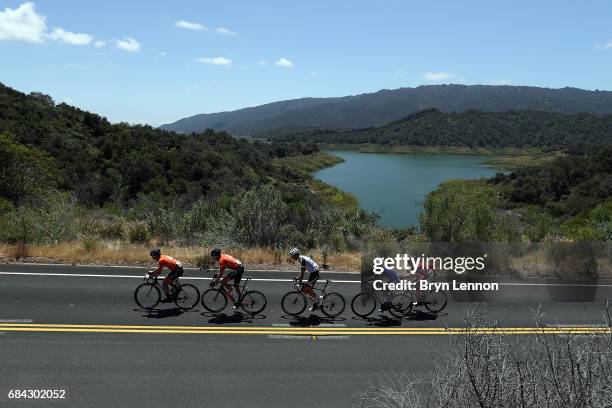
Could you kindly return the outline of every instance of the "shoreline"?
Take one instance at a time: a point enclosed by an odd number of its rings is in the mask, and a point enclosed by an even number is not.
[[[425,155],[457,155],[480,156],[491,156],[483,162],[486,166],[503,171],[509,171],[530,166],[535,166],[547,163],[562,155],[561,150],[546,150],[539,148],[517,148],[513,147],[499,148],[475,148],[463,146],[421,146],[411,145],[389,146],[370,144],[329,144],[324,143],[318,144],[320,149],[331,155],[330,151],[338,150],[351,151],[362,153],[392,154]]]

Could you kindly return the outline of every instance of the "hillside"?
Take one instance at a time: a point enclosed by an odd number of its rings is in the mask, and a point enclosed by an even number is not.
[[[183,197],[193,201],[200,197],[214,197],[265,183],[271,178],[284,179],[284,173],[270,163],[272,159],[292,154],[311,153],[314,148],[300,145],[270,144],[236,139],[224,133],[207,132],[195,135],[182,135],[145,126],[132,126],[124,123],[112,124],[102,117],[62,103],[56,105],[50,97],[41,93],[24,94],[0,84],[0,135],[4,154],[13,153],[17,161],[11,165],[4,156],[0,168],[0,175],[7,175],[26,160],[29,170],[39,168],[33,174],[49,176],[44,180],[64,190],[72,190],[81,204],[102,205],[108,202],[126,205],[140,194],[153,194],[164,200],[174,200]],[[7,186],[0,186],[0,196],[8,197],[14,202],[26,199],[18,190],[9,194]]]
[[[431,109],[412,114],[402,119],[377,128],[370,128],[347,131],[329,130],[311,130],[299,132],[271,134],[267,136],[274,140],[322,143],[340,143],[394,145],[440,146],[495,147],[541,147],[560,148],[575,145],[612,143],[612,115],[595,115],[586,113],[566,114],[552,112],[530,111],[489,112],[473,110],[457,113],[446,113]]]
[[[47,95],[37,93],[25,94],[0,84],[0,242],[14,245],[15,259],[27,256],[24,245],[64,245],[68,255],[59,259],[105,259],[107,252],[115,262],[146,256],[148,244],[243,248],[260,247],[277,249],[297,245],[303,248],[355,249],[360,240],[377,229],[374,216],[360,211],[352,197],[314,180],[306,173],[311,166],[320,167],[336,163],[337,159],[319,152],[316,146],[293,143],[271,143],[234,138],[226,133],[216,133],[211,130],[196,134],[184,135],[149,127],[110,123],[103,117],[63,104],[57,104]]]
[[[522,86],[456,85],[430,85],[413,88],[402,88],[358,95],[335,98],[307,98],[283,101],[227,112],[195,115],[162,126],[163,129],[186,133],[199,132],[209,128],[219,131],[227,131],[237,136],[260,135],[265,132],[292,131],[308,128],[352,129],[379,126],[394,121],[421,110],[434,108],[444,112],[459,112],[474,109],[495,112],[514,110],[530,110],[562,113],[566,114],[582,112],[597,114],[612,113],[612,91],[590,91],[573,88],[554,89]]]

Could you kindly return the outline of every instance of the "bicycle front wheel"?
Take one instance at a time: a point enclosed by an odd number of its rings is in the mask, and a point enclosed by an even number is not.
[[[333,318],[338,316],[345,310],[346,303],[342,295],[338,293],[333,292],[325,295],[322,300],[320,308],[323,313],[327,316]]]
[[[439,291],[437,292],[431,292],[427,294],[427,302],[425,302],[425,306],[430,312],[434,313],[438,313],[446,307],[448,299],[447,294],[443,291]]]
[[[367,317],[375,311],[376,307],[376,299],[372,294],[368,293],[360,293],[353,297],[351,304],[351,308],[354,314],[361,317]]]
[[[227,297],[224,292],[220,289],[211,289],[206,290],[201,297],[201,302],[204,308],[209,311],[215,313],[219,312],[224,309],[227,305],[228,301]]]
[[[305,297],[301,292],[297,291],[291,291],[284,295],[281,301],[281,306],[284,312],[285,313],[290,316],[295,316],[299,315],[304,312],[307,306],[307,301]]]
[[[267,300],[264,294],[258,291],[247,291],[244,295],[241,301],[240,307],[248,314],[255,315],[261,312],[266,308]]]
[[[412,295],[408,292],[404,292],[394,296],[391,302],[391,306],[389,310],[390,314],[397,318],[401,319],[410,313],[413,307],[413,299]]]
[[[134,292],[134,299],[136,304],[141,308],[147,310],[151,310],[160,303],[161,297],[161,292],[158,286],[152,283],[143,283],[136,288]]]
[[[196,306],[200,298],[200,293],[196,286],[189,284],[180,284],[176,290],[178,291],[175,297],[175,304],[180,308],[184,310],[191,309]]]

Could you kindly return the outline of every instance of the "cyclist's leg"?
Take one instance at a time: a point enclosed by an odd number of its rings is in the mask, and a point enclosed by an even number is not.
[[[233,279],[235,275],[235,271],[231,271],[226,275],[225,275],[221,281],[223,287],[225,291],[229,298],[233,301],[235,301],[234,297],[232,294],[232,287],[228,282]]]
[[[170,287],[171,285],[174,290],[176,285],[175,283],[179,276],[180,276],[184,273],[183,272],[182,268],[177,268],[169,273],[164,279],[162,283],[162,289],[163,289],[166,296],[166,297],[170,297]]]
[[[416,298],[417,304],[422,303],[424,299],[424,295],[422,290],[420,288],[421,281],[427,281],[428,276],[427,272],[422,270],[418,270],[415,274],[416,278]]]
[[[244,267],[240,266],[236,272],[234,276],[234,288],[236,296],[236,301],[238,301],[239,300],[241,295],[239,286],[244,272]]]
[[[319,273],[320,272],[316,271],[309,274],[309,276],[308,281],[304,284],[303,288],[303,292],[307,294],[311,299],[316,300],[317,297],[315,292],[313,288],[315,283],[316,283],[319,278]]]

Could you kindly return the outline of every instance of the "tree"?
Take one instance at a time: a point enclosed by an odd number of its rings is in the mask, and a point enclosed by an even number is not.
[[[46,188],[54,186],[58,179],[57,173],[52,159],[37,150],[16,142],[9,136],[5,134],[0,134],[0,168],[0,195],[17,205]]]

